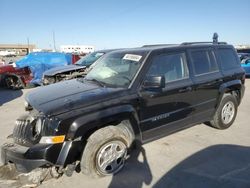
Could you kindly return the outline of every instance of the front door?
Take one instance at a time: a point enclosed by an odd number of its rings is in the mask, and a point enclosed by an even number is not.
[[[151,64],[147,72],[146,76],[164,76],[166,83],[165,88],[158,90],[153,90],[141,89],[140,94],[140,121],[143,141],[148,141],[175,131],[184,127],[192,123],[192,114],[194,110],[195,98],[194,100],[193,95],[194,91],[192,87],[193,84],[190,78],[189,74],[189,70],[185,52],[177,52],[173,53],[161,53],[154,55],[151,61]]]

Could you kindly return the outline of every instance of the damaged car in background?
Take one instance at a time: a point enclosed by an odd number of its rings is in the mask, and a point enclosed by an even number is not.
[[[30,83],[33,78],[33,76],[31,70],[30,71],[29,67],[19,68],[15,67],[12,65],[4,65],[0,66],[0,87],[5,87],[11,89],[19,89],[27,87],[31,86],[30,85]]]
[[[45,71],[55,67],[68,65],[73,64],[80,59],[79,55],[72,54],[68,54],[56,52],[35,52],[29,54],[21,59],[12,64],[4,65],[0,65],[0,87],[6,87],[10,89],[20,89],[28,87],[32,87],[37,86],[42,84],[42,75]]]
[[[89,54],[85,56],[79,60],[73,65],[63,66],[56,67],[44,72],[42,82],[43,80],[43,85],[47,85],[51,84],[65,80],[68,80],[85,76],[87,73],[89,67],[100,58],[105,54],[114,50],[101,50]]]

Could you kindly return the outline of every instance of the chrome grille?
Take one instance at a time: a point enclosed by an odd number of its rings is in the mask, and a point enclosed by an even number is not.
[[[18,141],[16,142],[25,144],[26,142],[25,143],[25,138],[27,134],[27,127],[30,127],[27,125],[31,123],[30,122],[29,120],[16,120],[16,125],[13,131],[13,135],[14,141]]]

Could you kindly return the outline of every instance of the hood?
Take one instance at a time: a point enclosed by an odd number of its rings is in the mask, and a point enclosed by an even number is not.
[[[84,82],[77,79],[66,81],[38,88],[28,93],[25,98],[26,100],[33,108],[46,115],[55,115],[63,113],[87,106],[105,101],[113,98],[116,93],[125,89],[121,88],[111,88],[101,87],[95,83],[84,81]]]
[[[47,76],[54,76],[55,74],[62,73],[64,72],[77,70],[86,68],[86,66],[70,65],[66,65],[68,66],[61,66],[50,69],[44,72],[44,75]]]

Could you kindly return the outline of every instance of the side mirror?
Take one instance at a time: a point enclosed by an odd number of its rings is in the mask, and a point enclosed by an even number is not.
[[[151,76],[147,77],[143,84],[144,89],[160,89],[165,87],[165,77],[163,76]]]

